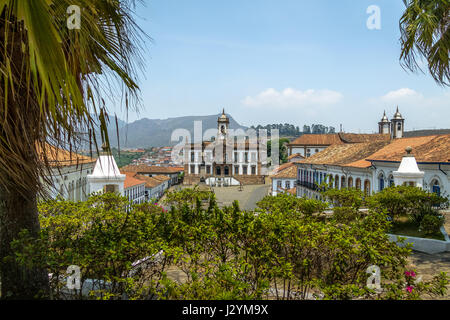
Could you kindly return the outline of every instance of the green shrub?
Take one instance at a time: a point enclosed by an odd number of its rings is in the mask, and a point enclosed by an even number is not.
[[[428,215],[437,216],[441,216],[438,210],[435,209],[429,206],[422,206],[415,211],[411,213],[410,213],[409,217],[410,219],[415,225],[420,226],[421,223],[424,217]]]
[[[428,214],[423,217],[423,218],[420,224],[420,230],[424,232],[426,235],[431,234],[439,232],[440,228],[443,224],[445,219],[441,216],[437,215]]]
[[[323,213],[324,210],[328,207],[326,204],[319,200],[312,199],[308,199],[301,198],[299,201],[298,208],[300,212],[307,216],[312,216],[312,214],[317,213]]]
[[[91,197],[85,204],[65,201],[52,201],[40,205],[41,236],[39,242],[32,241],[25,236],[15,242],[17,256],[23,263],[43,265],[56,276],[63,275],[68,265],[80,265],[83,278],[96,279],[108,284],[95,291],[93,297],[108,299],[134,298],[139,299],[305,299],[318,292],[324,293],[323,299],[402,299],[409,296],[405,289],[405,270],[410,247],[402,247],[391,241],[386,233],[390,225],[383,211],[371,211],[358,219],[353,219],[352,212],[344,207],[336,210],[338,217],[348,221],[344,224],[333,221],[316,219],[312,214],[323,210],[327,205],[316,200],[299,199],[288,195],[264,198],[256,211],[241,211],[237,202],[228,207],[219,208],[211,192],[188,189],[167,195],[171,208],[167,211],[154,204],[130,205],[125,198],[109,194]],[[378,294],[367,288],[367,268],[373,265],[379,266],[383,276],[382,287],[387,290]],[[446,277],[441,276],[438,281],[414,290],[414,299],[425,293],[445,294]],[[151,263],[138,273],[130,275],[134,261],[163,251],[162,260],[157,263]],[[61,282],[52,282],[53,298],[62,299]],[[80,294],[76,298],[85,298]]]
[[[92,196],[85,202],[74,202],[59,200],[44,202],[39,204],[41,231],[39,241],[32,241],[26,232],[22,233],[21,238],[13,242],[16,253],[16,259],[26,264],[36,264],[48,270],[52,277],[50,283],[53,299],[64,299],[69,298],[88,299],[89,297],[82,293],[83,289],[90,291],[92,285],[86,283],[85,279],[93,279],[97,285],[90,298],[102,299],[139,298],[150,298],[156,296],[165,266],[170,260],[170,254],[166,247],[163,264],[156,263],[149,266],[145,272],[132,267],[132,263],[147,257],[153,257],[164,248],[164,243],[161,239],[155,222],[159,221],[164,212],[162,208],[152,204],[135,206],[129,203],[126,198],[110,193]],[[82,278],[82,290],[66,291],[66,283],[62,279],[67,276],[66,271],[69,265],[80,266]]]
[[[356,209],[359,209],[363,203],[364,194],[362,191],[355,188],[333,189],[334,188],[325,190],[322,194],[326,199],[332,203],[334,207],[352,207]]]
[[[393,219],[399,216],[403,216],[408,214],[413,215],[413,219],[420,221],[422,217],[434,207],[448,202],[448,199],[439,196],[417,187],[407,186],[391,186],[393,187],[386,188],[379,192],[373,195],[367,200],[369,208],[377,211],[386,210],[389,216]]]
[[[357,209],[350,207],[334,207],[333,210],[333,218],[339,223],[349,223],[356,220],[359,216],[359,212]]]

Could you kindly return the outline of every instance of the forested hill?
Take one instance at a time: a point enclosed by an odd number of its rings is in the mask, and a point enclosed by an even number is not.
[[[325,126],[320,124],[304,125],[301,131],[300,128],[301,127],[286,123],[284,124],[269,124],[264,126],[260,125],[250,127],[255,130],[266,129],[269,136],[272,129],[279,129],[279,137],[298,137],[304,134],[322,134],[335,133],[335,128],[330,126],[330,127]]]

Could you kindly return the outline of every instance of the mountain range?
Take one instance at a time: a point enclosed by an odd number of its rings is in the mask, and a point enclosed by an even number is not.
[[[171,141],[172,133],[177,129],[185,129],[189,131],[193,141],[194,131],[194,121],[202,121],[202,126],[203,132],[208,129],[217,129],[217,120],[220,114],[215,115],[201,116],[188,116],[163,119],[152,119],[144,118],[127,124],[122,120],[118,119],[119,139],[119,145],[121,149],[128,148],[142,148],[155,147],[172,146],[180,142],[178,141]],[[118,143],[116,125],[114,118],[110,118],[110,122],[108,126],[108,130],[111,147],[117,147]],[[229,129],[242,129],[246,131],[247,127],[241,125],[230,116],[232,115],[227,115],[230,122]]]

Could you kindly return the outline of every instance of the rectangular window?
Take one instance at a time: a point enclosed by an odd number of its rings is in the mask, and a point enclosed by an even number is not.
[[[195,165],[192,165],[190,166],[191,170],[191,174],[195,174]]]
[[[191,152],[191,162],[194,162],[195,160],[195,156],[194,152]]]
[[[211,168],[208,164],[206,167],[206,173],[209,174],[211,173]]]
[[[246,175],[247,175],[247,166],[243,166],[243,174]]]
[[[248,163],[248,152],[245,152],[245,158],[244,162],[247,163]]]
[[[236,151],[234,154],[234,162],[237,163],[238,161],[238,154]]]
[[[251,173],[252,175],[256,175],[256,166],[251,166]]]
[[[239,175],[239,166],[235,166],[234,169],[235,167],[235,175]]]
[[[286,189],[290,189],[290,181],[286,181],[285,183],[285,187]]]
[[[282,181],[277,181],[277,187],[278,189],[282,188]]]

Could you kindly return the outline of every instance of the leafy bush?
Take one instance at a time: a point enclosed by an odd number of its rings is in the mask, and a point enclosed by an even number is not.
[[[396,217],[409,214],[415,216],[419,222],[424,213],[428,212],[435,206],[448,202],[448,199],[439,196],[434,193],[429,192],[417,187],[407,186],[391,186],[393,187],[386,188],[379,192],[371,196],[368,200],[369,207],[375,210],[386,210],[389,216],[393,219]]]
[[[311,216],[315,213],[323,213],[328,207],[328,205],[320,200],[303,198],[298,198],[293,195],[284,193],[280,193],[275,196],[267,196],[257,203],[258,207],[268,213],[285,212],[285,213],[289,212],[294,215],[303,214],[307,216]]]
[[[326,199],[332,203],[334,207],[351,207],[357,209],[359,209],[363,203],[364,194],[362,191],[355,188],[349,188],[339,189],[329,188],[322,192],[322,194]]]
[[[405,270],[410,249],[390,241],[386,233],[390,226],[383,211],[372,211],[359,219],[347,219],[345,225],[318,219],[313,213],[326,209],[326,204],[286,195],[264,198],[256,211],[242,211],[236,201],[229,207],[219,208],[212,192],[187,189],[180,192],[168,193],[167,204],[171,207],[167,211],[153,204],[132,205],[124,198],[109,194],[91,197],[86,203],[75,203],[59,200],[40,204],[42,231],[39,242],[31,242],[25,235],[16,241],[17,257],[22,262],[44,266],[54,275],[53,279],[63,276],[68,265],[76,264],[81,267],[84,285],[86,279],[96,279],[99,288],[93,292],[93,298],[117,299],[309,299],[315,296],[325,299],[365,299],[404,298]],[[382,294],[367,288],[367,268],[372,265],[379,266],[384,281]],[[418,297],[425,292],[445,293],[446,277],[441,277],[439,281],[418,292]],[[54,299],[65,298],[61,281],[53,281],[52,286]],[[133,266],[133,262],[148,257],[148,263],[138,270]],[[76,298],[85,298],[80,291]]]
[[[444,223],[444,218],[441,216],[429,214],[428,214],[423,217],[423,218],[420,224],[420,230],[421,230],[426,234],[431,234],[439,232],[440,228]]]
[[[354,208],[350,207],[337,207],[333,208],[333,217],[337,223],[349,223],[356,220],[360,215],[358,210]]]
[[[50,283],[54,299],[75,298],[86,299],[89,291],[92,298],[106,299],[151,297],[156,295],[164,269],[170,260],[169,255],[161,256],[162,263],[147,263],[145,272],[133,267],[132,263],[147,257],[155,257],[164,247],[164,243],[156,236],[157,230],[153,217],[162,215],[162,208],[151,204],[143,206],[133,206],[123,197],[108,193],[91,197],[85,202],[72,202],[61,200],[48,201],[39,205],[41,232],[39,241],[35,242],[31,241],[26,232],[22,232],[22,237],[13,243],[17,253],[17,259],[28,264],[37,264],[47,269],[52,276]],[[82,278],[82,288],[73,292],[66,290],[66,283],[62,280],[67,277],[66,270],[69,265],[80,266]],[[148,215],[150,209],[154,215]]]

